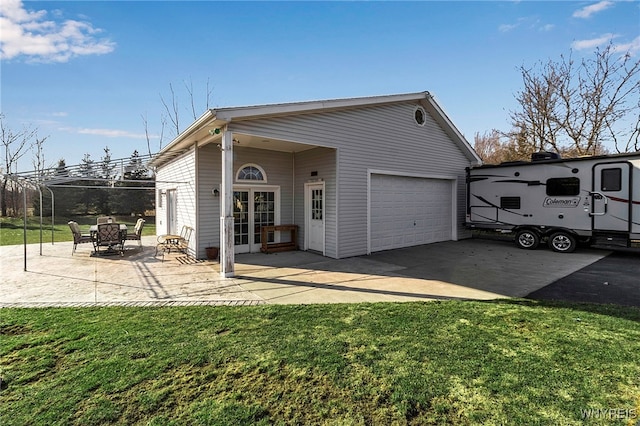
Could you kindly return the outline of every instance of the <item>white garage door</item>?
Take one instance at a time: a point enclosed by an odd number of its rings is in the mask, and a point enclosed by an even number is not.
[[[371,186],[370,239],[372,252],[450,240],[452,239],[452,181],[441,179],[433,179],[371,174]]]

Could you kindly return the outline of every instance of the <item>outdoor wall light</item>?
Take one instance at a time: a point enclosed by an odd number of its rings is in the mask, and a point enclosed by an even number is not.
[[[220,193],[218,189],[216,188],[215,187],[212,191],[213,196],[215,197],[219,197]]]

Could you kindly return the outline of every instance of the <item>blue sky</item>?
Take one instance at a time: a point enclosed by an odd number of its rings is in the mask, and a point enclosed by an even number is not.
[[[207,80],[211,89],[210,108],[430,91],[471,144],[475,135],[492,129],[509,130],[509,112],[517,108],[513,95],[521,88],[520,66],[531,66],[573,51],[574,58],[593,55],[594,50],[610,42],[635,56],[640,55],[640,3],[636,1],[472,1],[372,2],[54,1],[3,0],[0,4],[1,106],[5,124],[16,131],[27,125],[38,130],[39,137],[48,137],[44,147],[46,164],[53,165],[62,157],[69,164],[78,164],[86,153],[98,161],[108,145],[114,158],[128,158],[134,150],[148,152],[142,116],[146,115],[153,151],[158,151],[163,109],[160,97],[171,100],[170,83],[174,88],[180,108],[181,129],[193,121],[186,84],[192,84],[198,117],[205,111]],[[20,161],[19,170],[33,169],[30,153]],[[164,129],[164,146],[173,138],[169,125]]]

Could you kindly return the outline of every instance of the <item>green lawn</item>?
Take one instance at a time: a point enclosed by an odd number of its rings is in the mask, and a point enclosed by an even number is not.
[[[23,244],[24,240],[24,228],[23,219],[19,218],[10,218],[2,217],[0,220],[0,246],[7,245]],[[70,229],[67,223],[70,219],[77,222],[83,232],[88,232],[91,225],[96,223],[96,216],[81,216],[83,217],[61,218],[56,218],[53,235],[54,242],[72,241],[73,239]],[[40,221],[39,217],[30,217],[27,221],[27,243],[40,243]],[[51,227],[51,217],[43,218],[42,241],[46,243],[50,243],[52,238]],[[147,220],[143,228],[143,235],[155,235],[155,227],[154,218]],[[134,227],[137,219],[134,217],[116,217],[116,219],[128,225],[131,230]]]
[[[199,425],[287,424],[376,425],[430,424],[529,425],[635,424],[640,408],[640,308],[515,301],[477,302],[449,301],[445,302],[291,306],[148,308],[0,309],[0,376],[4,379],[0,392],[0,425],[100,424]]]

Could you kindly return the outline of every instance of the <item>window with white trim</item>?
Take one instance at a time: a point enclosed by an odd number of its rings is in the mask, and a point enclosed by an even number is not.
[[[253,182],[259,182],[266,183],[267,181],[266,174],[263,168],[255,164],[246,164],[239,168],[236,174],[236,181],[240,181],[244,182],[248,181]]]

